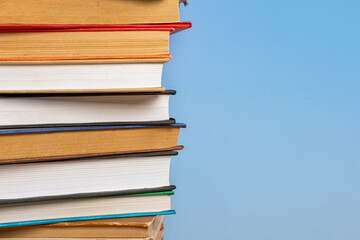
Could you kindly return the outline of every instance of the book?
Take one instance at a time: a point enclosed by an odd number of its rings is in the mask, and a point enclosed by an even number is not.
[[[119,1],[105,0],[38,0],[34,1],[24,0],[2,0],[0,3],[0,23],[7,23],[56,24],[73,23],[86,24],[90,23],[95,24],[125,24],[148,23],[162,23],[179,22],[179,0],[158,0],[154,1],[124,0]]]
[[[161,92],[155,93],[142,92],[114,93],[98,93],[94,94],[80,93],[69,93],[9,94],[0,94],[0,128],[4,128],[23,127],[27,125],[39,125],[44,124],[62,126],[77,124],[94,124],[115,125],[122,122],[128,123],[139,124],[143,122],[169,121],[169,97],[177,92],[170,90]]]
[[[140,193],[167,190],[173,190],[174,186],[170,186],[169,180],[171,156],[177,155],[176,151],[167,151],[163,152],[143,153],[97,157],[70,159],[59,161],[49,161],[18,164],[1,165],[0,170],[0,204],[9,203],[20,203],[36,201],[54,200],[83,197],[115,195],[134,193]]]
[[[0,238],[38,238],[50,238],[54,239],[63,238],[69,239],[70,238],[115,238],[129,238],[133,239],[140,238],[155,239],[163,230],[164,218],[163,214],[158,216],[137,217],[129,218],[124,218],[108,219],[87,221],[67,222],[41,225],[18,227],[0,228]]]
[[[0,49],[1,55],[0,59],[1,63],[5,64],[12,61],[22,62],[27,61],[31,61],[71,60],[96,61],[98,64],[100,60],[113,60],[110,62],[115,62],[115,60],[121,60],[123,62],[128,59],[133,62],[137,59],[142,62],[146,59],[156,59],[156,62],[165,62],[169,60],[169,30],[154,30],[146,28],[142,30],[136,29],[135,30],[111,28],[99,28],[95,29],[85,28],[80,29],[61,29],[61,31],[57,31],[49,29],[39,30],[32,32],[23,32],[23,30],[16,30],[16,34],[13,32],[5,32],[1,33],[0,44]]]
[[[12,227],[54,223],[102,219],[125,217],[150,216],[172,214],[176,213],[171,210],[171,200],[170,195],[174,195],[174,191],[165,191],[163,192],[158,192],[134,194],[114,196],[83,198],[60,200],[42,201],[38,201],[26,203],[0,204],[0,227]]]
[[[42,64],[36,64],[32,63],[24,64],[0,64],[0,93],[50,93],[70,92],[74,93],[93,92],[154,92],[165,91],[161,86],[162,71],[164,63],[158,62],[153,62],[148,58],[148,62],[140,63],[124,63],[120,64],[112,63],[84,63],[70,64],[66,63]]]
[[[169,47],[169,32],[174,33],[191,27],[191,22],[181,22],[183,23],[148,25],[150,24],[136,25],[45,25],[11,24],[0,25],[1,36],[0,41],[0,93],[77,92],[118,92],[141,91],[153,92],[165,90],[161,86],[161,78],[163,65],[170,60]]]
[[[180,129],[186,127],[186,124],[176,123],[177,124],[155,126],[157,125],[135,125],[93,126],[59,127],[37,128],[0,129],[0,164],[15,162],[23,162],[47,160],[64,159],[78,157],[98,156],[144,152],[175,150],[181,148],[177,146],[177,142]]]

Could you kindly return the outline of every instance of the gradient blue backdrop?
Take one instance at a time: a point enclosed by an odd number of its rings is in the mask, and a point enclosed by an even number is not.
[[[179,142],[187,147],[178,156],[173,158],[170,181],[178,187],[172,203],[178,215],[166,217],[166,240],[206,239],[293,240],[356,240],[360,239],[360,59],[360,0],[316,0],[288,1],[248,0],[218,1],[192,0],[188,7],[180,9],[182,21],[192,20],[193,28],[171,37],[171,52],[174,58],[165,66],[163,80],[165,87],[178,90],[178,94],[171,98],[171,114],[180,122],[188,122],[189,128],[182,130]]]

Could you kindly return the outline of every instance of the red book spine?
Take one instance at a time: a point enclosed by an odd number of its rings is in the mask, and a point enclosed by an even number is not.
[[[191,22],[178,22],[180,23],[156,24],[0,24],[0,32],[63,32],[96,31],[168,31],[172,34],[179,32],[186,29],[191,28],[192,24]]]

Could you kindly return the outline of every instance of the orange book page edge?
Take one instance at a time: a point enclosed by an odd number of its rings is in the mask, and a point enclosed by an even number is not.
[[[21,158],[19,159],[4,159],[0,160],[0,165],[7,164],[19,163],[40,162],[52,161],[59,160],[75,158],[92,157],[103,156],[107,156],[123,154],[138,153],[157,152],[162,151],[183,150],[185,146],[181,145],[176,145],[178,146],[166,148],[150,149],[137,150],[129,151],[114,152],[98,153],[83,154],[67,155],[58,156],[42,157]]]

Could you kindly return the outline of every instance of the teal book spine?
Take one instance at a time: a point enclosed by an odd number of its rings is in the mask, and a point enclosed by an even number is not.
[[[64,222],[82,221],[91,220],[106,219],[117,218],[138,217],[146,216],[167,215],[173,214],[177,213],[173,210],[169,210],[167,211],[158,212],[142,213],[134,213],[124,214],[112,215],[92,216],[80,217],[64,218],[54,219],[38,220],[32,221],[16,222],[4,223],[0,223],[0,228],[9,227],[16,227],[33,225],[48,224]]]

